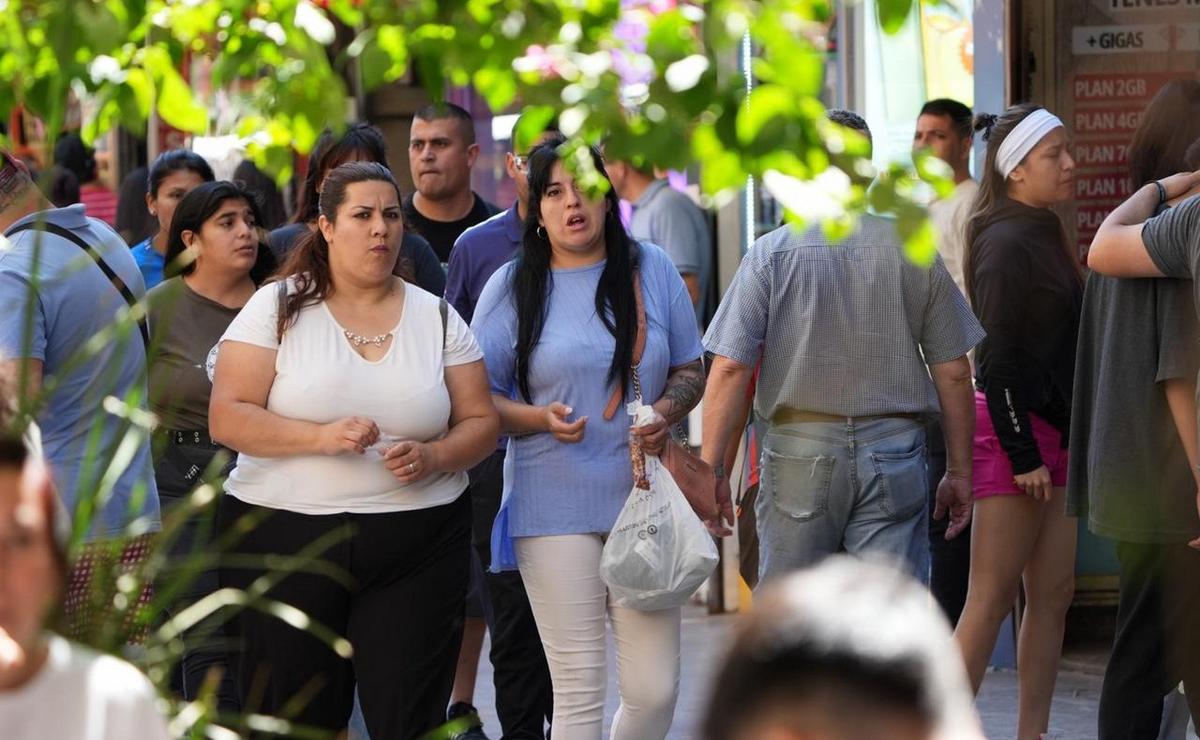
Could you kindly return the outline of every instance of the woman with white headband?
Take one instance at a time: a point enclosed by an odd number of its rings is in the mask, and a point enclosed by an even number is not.
[[[956,632],[974,689],[978,691],[1002,621],[1015,601],[1022,580],[1027,600],[1018,645],[1019,685],[1018,740],[1037,740],[1047,729],[1066,613],[1073,596],[1076,520],[1064,514],[1068,428],[1082,283],[1078,263],[1057,215],[1050,208],[1072,197],[1073,163],[1063,122],[1048,111],[1035,105],[1018,105],[997,116],[978,116],[976,126],[988,143],[983,178],[967,227],[964,267],[967,293],[987,334],[976,353],[977,414],[973,465],[974,517],[968,598]]]

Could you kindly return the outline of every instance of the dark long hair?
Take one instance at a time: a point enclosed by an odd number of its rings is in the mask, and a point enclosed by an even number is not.
[[[296,290],[290,292],[277,322],[277,336],[280,340],[304,307],[319,303],[327,298],[333,285],[329,256],[329,244],[318,227],[300,240],[276,275],[280,279],[296,278]],[[344,203],[349,185],[364,182],[385,182],[395,188],[398,202],[401,198],[400,190],[390,170],[380,163],[355,161],[339,165],[326,175],[319,199],[319,213],[331,223],[336,223],[338,208]]]
[[[528,213],[525,220],[522,247],[512,279],[513,297],[518,318],[516,373],[520,393],[526,402],[532,403],[529,381],[530,360],[544,328],[546,309],[552,287],[550,280],[551,247],[549,241],[538,233],[541,200],[550,180],[553,165],[560,160],[559,148],[566,140],[557,135],[534,149],[530,156]],[[618,381],[623,394],[628,385],[636,332],[636,305],[632,277],[640,259],[637,247],[620,221],[619,202],[610,182],[605,198],[607,205],[604,227],[606,262],[595,293],[595,309],[615,341],[615,350],[607,377],[610,383]],[[607,181],[608,177],[599,151],[593,147],[591,154],[595,168]]]
[[[339,137],[327,128],[319,137],[310,155],[303,189],[300,194],[292,223],[308,223],[314,221],[322,211],[320,207],[318,189],[327,173],[336,167],[351,160],[359,153],[366,154],[365,159],[377,163],[390,170],[386,150],[386,143],[379,129],[369,124],[357,123],[352,125]]]
[[[1007,179],[996,170],[997,153],[1002,143],[1024,119],[1043,107],[1030,102],[1012,106],[999,116],[992,114],[980,114],[975,117],[974,130],[983,132],[982,138],[987,144],[980,185],[966,227],[966,237],[964,255],[964,277],[968,297],[974,306],[975,299],[973,263],[975,242],[996,213],[1013,202],[1008,194]],[[1082,281],[1077,258],[1072,252],[1060,220],[1059,225],[1060,247],[1069,264],[1075,273],[1076,279]]]
[[[1146,184],[1189,169],[1186,155],[1190,147],[1200,140],[1200,81],[1191,78],[1170,81],[1154,97],[1144,112],[1141,121],[1130,142],[1127,158],[1133,186],[1136,190]]]
[[[205,182],[191,191],[180,201],[173,216],[167,244],[165,259],[165,273],[167,277],[191,274],[195,268],[195,261],[191,260],[181,265],[178,258],[187,250],[182,237],[184,230],[199,234],[205,224],[228,200],[241,200],[247,203],[257,224],[261,226],[259,209],[253,194],[228,181]],[[276,262],[272,251],[260,239],[255,265],[251,268],[250,276],[255,285],[261,285],[276,268]]]

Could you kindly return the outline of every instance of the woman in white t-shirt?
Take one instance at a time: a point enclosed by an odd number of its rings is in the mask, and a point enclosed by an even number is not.
[[[123,740],[127,738],[165,740],[168,736],[166,721],[156,706],[157,698],[153,686],[135,667],[113,656],[102,655],[44,631],[45,616],[62,597],[67,570],[63,544],[68,526],[54,527],[58,514],[46,469],[38,459],[28,455],[20,438],[0,437],[0,579],[0,735],[7,740],[41,740],[48,737],[69,740]],[[55,538],[56,528],[65,536]]]
[[[264,598],[297,608],[316,624],[306,630],[253,607],[241,612],[234,622],[242,643],[237,670],[243,699],[267,714],[280,713],[299,697],[308,697],[293,719],[303,725],[335,731],[347,726],[356,682],[367,728],[373,738],[414,738],[443,722],[458,653],[469,564],[470,505],[465,471],[494,449],[499,428],[480,351],[465,322],[440,299],[392,275],[403,233],[399,189],[389,171],[377,163],[353,162],[330,171],[321,193],[318,229],[294,249],[281,272],[285,282],[267,285],[253,296],[223,336],[216,365],[210,412],[211,437],[240,453],[218,510],[218,528],[236,541],[234,553],[264,560],[259,567],[221,567],[221,584],[254,593],[269,585]],[[269,556],[321,560],[288,575],[272,566]],[[321,630],[349,639],[318,639]]]

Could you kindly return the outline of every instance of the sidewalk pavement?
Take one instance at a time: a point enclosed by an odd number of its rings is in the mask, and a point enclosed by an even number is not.
[[[683,616],[682,665],[680,694],[669,740],[696,740],[707,707],[709,687],[731,633],[737,615],[708,615],[701,607],[687,606]],[[1052,707],[1051,736],[1054,740],[1093,740],[1096,736],[1096,721],[1102,674],[1092,661],[1067,658],[1059,677]],[[986,677],[977,702],[987,737],[991,740],[1010,740],[1015,737],[1017,684],[1015,671],[1000,670],[991,672]],[[499,723],[495,717],[491,667],[485,656],[481,663],[475,703],[479,709],[489,736],[495,740],[500,737]],[[605,738],[618,703],[613,652],[610,636],[609,651],[609,682],[606,713]]]

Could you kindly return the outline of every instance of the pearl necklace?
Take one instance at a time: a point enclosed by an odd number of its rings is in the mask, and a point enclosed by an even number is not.
[[[356,349],[366,344],[370,344],[376,347],[380,347],[385,342],[392,337],[392,332],[371,337],[366,337],[352,332],[348,330],[343,330],[345,336]]]

